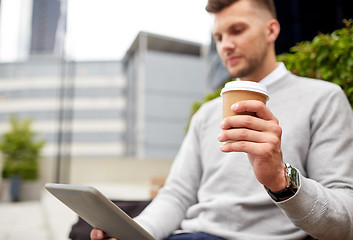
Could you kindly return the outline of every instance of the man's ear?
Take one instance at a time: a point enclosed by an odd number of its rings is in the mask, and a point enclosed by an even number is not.
[[[279,20],[274,19],[270,19],[272,20],[269,20],[267,28],[268,30],[267,38],[269,42],[275,42],[278,37],[278,36],[280,32],[280,25],[278,21]]]

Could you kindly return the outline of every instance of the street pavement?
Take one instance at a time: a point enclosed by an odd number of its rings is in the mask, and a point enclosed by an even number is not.
[[[39,201],[18,202],[12,203],[10,202],[0,203],[0,240],[21,240],[25,239],[32,240],[67,240],[71,227],[77,220],[76,214],[48,194],[44,194],[43,198]]]
[[[11,240],[30,239],[45,240],[50,239],[48,230],[48,226],[44,219],[43,214],[43,210],[41,205],[38,200],[31,202],[7,203],[0,203],[0,240]]]

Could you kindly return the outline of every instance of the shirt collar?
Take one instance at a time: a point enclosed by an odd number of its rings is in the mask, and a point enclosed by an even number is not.
[[[283,62],[279,62],[278,64],[277,62],[277,67],[269,74],[258,83],[260,83],[265,86],[267,86],[275,82],[276,82],[289,72],[286,68]],[[240,80],[238,77],[236,80]]]

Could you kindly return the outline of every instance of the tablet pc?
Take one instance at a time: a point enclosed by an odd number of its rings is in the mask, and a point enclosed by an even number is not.
[[[107,236],[116,238],[120,240],[156,240],[146,231],[124,212],[110,200],[94,187],[90,186],[48,183],[44,186],[49,192],[75,212],[84,220],[93,227],[104,231]]]

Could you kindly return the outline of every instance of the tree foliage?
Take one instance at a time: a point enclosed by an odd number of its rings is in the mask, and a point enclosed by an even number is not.
[[[278,61],[284,62],[287,68],[295,74],[300,76],[320,79],[332,82],[341,86],[348,98],[352,107],[353,107],[353,22],[351,18],[350,20],[344,20],[345,26],[344,28],[336,30],[330,34],[318,34],[311,42],[307,41],[301,42],[291,48],[289,53],[278,55]]]

